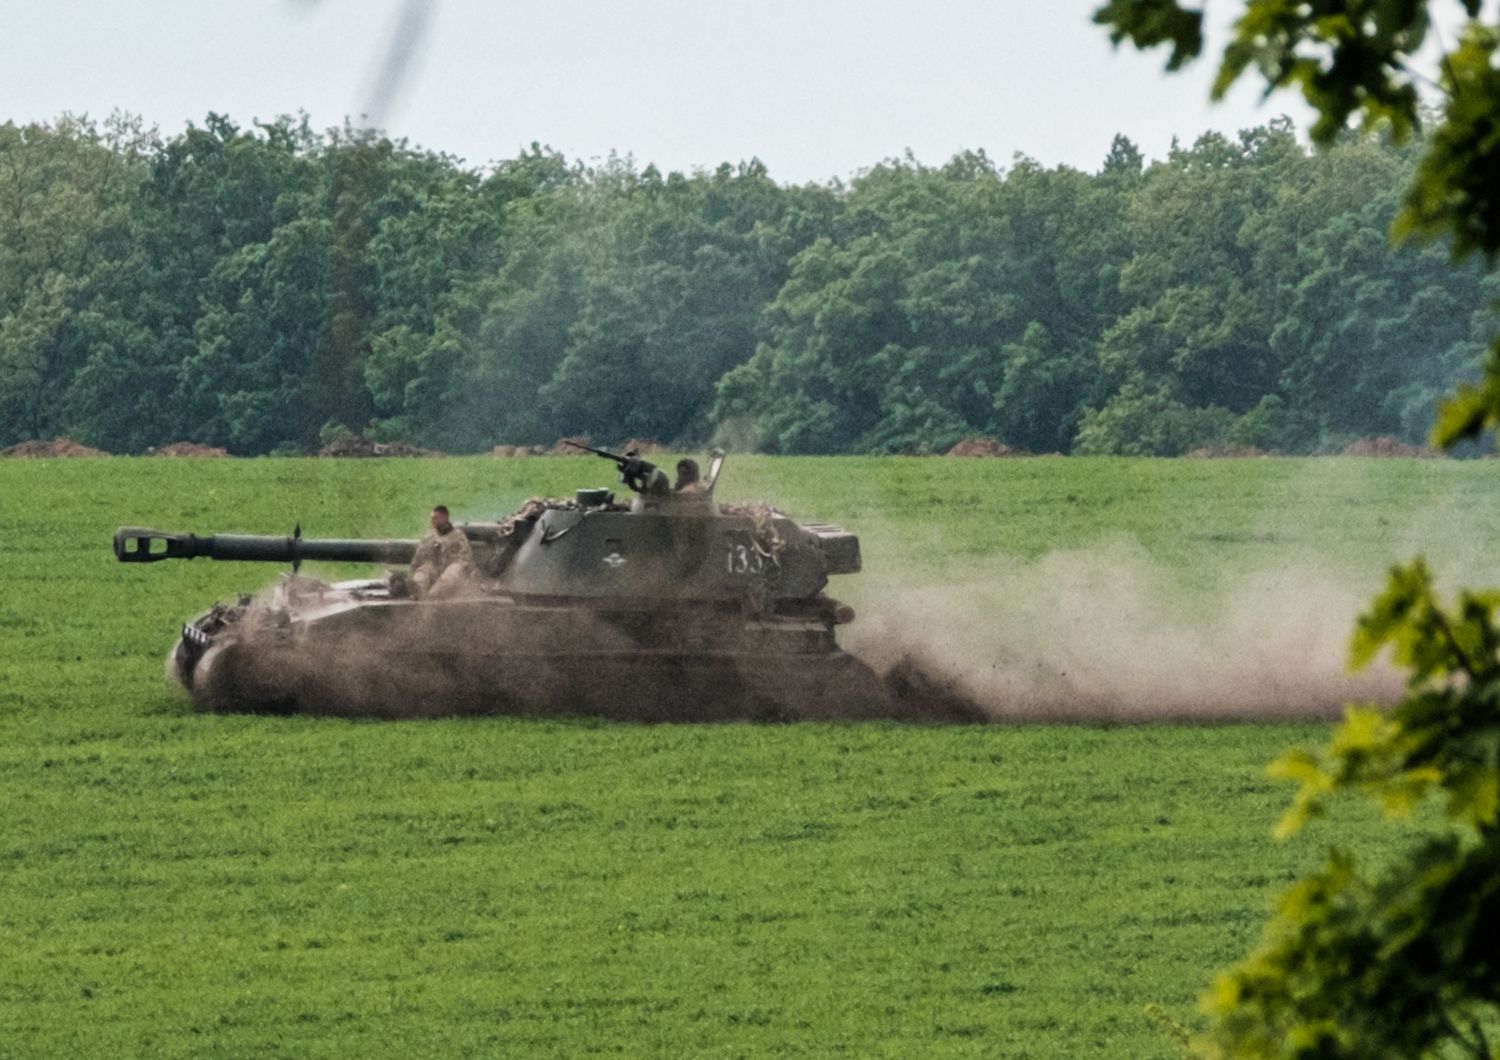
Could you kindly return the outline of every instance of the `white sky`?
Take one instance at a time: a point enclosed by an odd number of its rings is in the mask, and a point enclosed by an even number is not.
[[[665,169],[689,169],[759,157],[782,183],[842,177],[910,148],[923,162],[940,163],[960,149],[982,148],[1003,164],[1019,151],[1043,162],[1097,170],[1116,131],[1130,136],[1151,158],[1163,155],[1175,133],[1188,143],[1210,127],[1232,133],[1286,112],[1303,124],[1301,101],[1284,93],[1263,106],[1249,80],[1223,105],[1207,103],[1213,53],[1184,73],[1164,75],[1165,53],[1116,52],[1090,17],[1099,0],[554,0],[426,0],[427,23],[383,123],[391,133],[478,164],[511,156],[534,139],[585,161],[617,150]],[[320,128],[369,111],[383,61],[406,12],[424,0],[55,0],[37,4],[8,0],[0,10],[0,121],[47,121],[66,111],[102,117],[115,109],[134,111],[169,135],[214,109],[243,123],[305,109]]]

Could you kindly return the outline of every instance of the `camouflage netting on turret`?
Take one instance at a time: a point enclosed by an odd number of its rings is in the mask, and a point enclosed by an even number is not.
[[[722,515],[748,517],[752,523],[752,542],[758,552],[767,559],[776,562],[788,545],[778,532],[775,520],[787,518],[783,512],[766,502],[752,502],[748,503],[723,504],[718,507]]]

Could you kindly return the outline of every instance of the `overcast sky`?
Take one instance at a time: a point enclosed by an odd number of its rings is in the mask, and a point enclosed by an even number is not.
[[[689,169],[759,157],[782,183],[842,177],[909,148],[923,161],[939,164],[958,150],[981,148],[1003,163],[1019,151],[1046,163],[1097,170],[1116,132],[1128,134],[1150,157],[1161,157],[1175,134],[1189,142],[1210,127],[1232,133],[1286,112],[1304,124],[1299,101],[1282,94],[1264,105],[1248,83],[1223,105],[1208,104],[1209,62],[1181,75],[1162,74],[1164,55],[1115,50],[1089,16],[1099,0],[740,0],[532,0],[526,4],[475,0],[127,0],[52,0],[42,5],[10,0],[0,19],[0,121],[45,121],[67,111],[101,117],[118,108],[139,114],[169,135],[212,110],[245,122],[303,110],[322,128],[376,110],[389,132],[477,164],[512,156],[535,140],[587,161],[617,150],[664,169]],[[394,39],[414,45],[391,62]]]

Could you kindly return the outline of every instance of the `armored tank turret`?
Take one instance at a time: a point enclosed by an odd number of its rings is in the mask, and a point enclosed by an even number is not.
[[[630,494],[623,502],[610,489],[581,488],[571,500],[534,500],[500,522],[459,522],[471,556],[460,580],[446,577],[428,593],[410,570],[396,569],[370,579],[330,583],[299,574],[305,559],[403,566],[412,563],[418,540],[322,540],[313,538],[175,534],[128,526],[116,532],[113,549],[123,563],[194,558],[290,565],[270,594],[219,604],[185,624],[168,660],[171,676],[205,709],[405,716],[463,713],[577,713],[649,721],[891,716],[897,712],[876,674],[837,645],[834,630],[854,618],[853,611],[825,593],[830,577],[857,573],[862,566],[858,538],[837,526],[796,521],[767,506],[720,505],[713,497],[724,454],[716,453],[701,480],[692,464],[674,488],[659,469],[634,455],[590,450],[616,463]]]

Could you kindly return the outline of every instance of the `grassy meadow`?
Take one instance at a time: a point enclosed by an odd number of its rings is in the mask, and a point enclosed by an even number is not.
[[[587,457],[370,461],[104,459],[0,461],[0,1055],[23,1057],[621,1056],[1175,1057],[1177,1048],[1142,1011],[1150,1003],[1190,1026],[1211,973],[1247,951],[1281,888],[1335,841],[1377,858],[1401,837],[1357,806],[1287,842],[1268,838],[1289,791],[1265,778],[1264,764],[1289,744],[1321,739],[1319,724],[906,726],[895,724],[656,726],[506,718],[383,723],[194,714],[165,681],[162,662],[181,622],[214,600],[267,584],[275,569],[204,561],[126,567],[108,546],[116,525],[281,534],[300,521],[307,536],[417,536],[436,501],[464,519],[502,515],[527,498],[610,481],[609,466]],[[726,464],[721,500],[770,500],[798,516],[841,522],[862,535],[867,573],[832,587],[864,612],[889,600],[871,588],[1122,542],[1204,597],[1245,572],[1313,565],[1369,596],[1386,564],[1422,549],[1453,581],[1489,578],[1489,532],[1500,520],[1500,462],[1331,459],[1217,461],[739,458]]]

